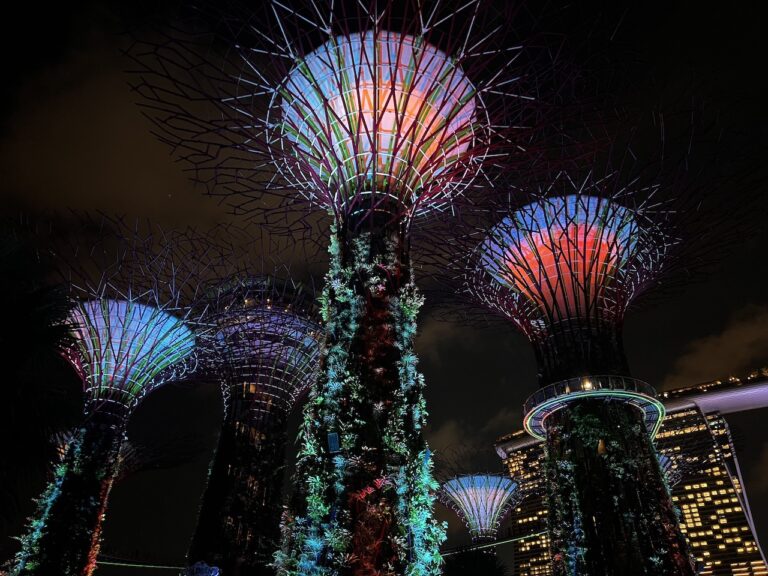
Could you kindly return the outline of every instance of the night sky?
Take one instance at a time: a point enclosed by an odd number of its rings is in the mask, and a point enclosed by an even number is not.
[[[3,76],[0,115],[0,192],[6,212],[80,209],[149,217],[168,227],[190,224],[204,227],[233,218],[213,199],[204,197],[188,180],[165,147],[154,139],[129,89],[120,31],[140,25],[153,14],[147,3],[134,4],[128,11],[119,3],[86,2],[77,11],[64,2],[50,8],[35,2],[3,15],[0,56]],[[730,134],[728,145],[745,153],[761,171],[759,197],[750,213],[756,232],[740,241],[707,280],[627,314],[625,344],[634,375],[661,388],[689,385],[768,365],[768,264],[768,198],[765,145],[768,128],[765,95],[764,17],[757,2],[731,3],[713,11],[698,3],[647,2],[636,5],[596,4],[576,9],[574,34],[589,34],[586,23],[603,20],[614,30],[606,52],[633,55],[630,66],[639,76],[631,92],[618,95],[630,102],[676,100],[683,84],[717,111],[719,125]],[[537,387],[532,347],[511,328],[470,328],[439,322],[428,313],[423,316],[417,346],[428,384],[427,399],[431,414],[430,442],[436,451],[467,442],[487,451],[479,460],[498,465],[491,443],[500,435],[520,428],[522,401]],[[188,430],[200,431],[206,440],[198,458],[187,465],[168,470],[139,473],[114,488],[106,526],[104,551],[125,557],[134,555],[150,562],[181,564],[190,538],[220,415],[219,393],[212,384],[192,383],[159,390],[137,410],[128,433],[147,438]],[[763,547],[768,543],[768,411],[754,411],[727,418],[738,436],[737,451]],[[439,513],[451,522],[451,544],[464,541],[453,514]],[[135,570],[102,569],[103,574],[140,574]],[[740,203],[739,191],[728,196]]]

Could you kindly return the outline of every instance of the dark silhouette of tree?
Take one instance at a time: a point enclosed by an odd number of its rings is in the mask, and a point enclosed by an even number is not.
[[[445,561],[443,571],[443,576],[509,576],[509,573],[503,563],[495,553],[482,550],[468,550],[445,557]]]
[[[50,266],[43,253],[35,248],[35,234],[28,227],[9,220],[0,222],[0,300],[5,310],[0,328],[0,478],[0,558],[6,558],[13,553],[14,542],[9,537],[21,532],[25,515],[32,513],[32,498],[40,492],[56,450],[53,435],[76,424],[82,411],[79,380],[59,353],[70,337],[66,321],[70,305],[64,288],[49,283]]]

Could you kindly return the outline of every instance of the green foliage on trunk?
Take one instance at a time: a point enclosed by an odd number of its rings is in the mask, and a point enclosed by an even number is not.
[[[431,518],[437,485],[433,478],[431,456],[422,435],[426,417],[423,376],[419,373],[413,346],[418,312],[423,302],[404,261],[403,240],[396,235],[382,239],[365,232],[348,241],[334,231],[330,246],[331,264],[321,302],[328,340],[324,352],[324,372],[305,409],[297,465],[297,496],[291,513],[284,518],[282,549],[274,556],[279,575],[311,576],[365,574],[423,576],[440,574],[440,547],[446,529]],[[330,451],[337,441],[339,450]]]

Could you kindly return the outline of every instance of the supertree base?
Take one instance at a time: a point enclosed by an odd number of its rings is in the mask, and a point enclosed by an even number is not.
[[[600,575],[605,576],[692,576],[696,573],[667,487],[644,420],[639,410],[619,400],[601,399],[586,399],[576,401],[547,418],[547,453],[546,470],[548,485],[549,522],[554,576]]]
[[[23,538],[16,568],[11,573],[15,576],[88,576],[96,569],[104,513],[117,467],[117,459],[124,432],[123,420],[111,414],[93,413],[76,433],[61,464],[57,467],[54,478],[38,502],[38,512],[30,524],[28,532]]]
[[[244,576],[272,576],[276,573],[269,565],[279,540],[279,524],[282,505],[280,490],[282,479],[282,468],[273,466],[285,450],[285,436],[278,424],[272,429],[263,428],[260,432],[265,440],[255,443],[249,429],[238,430],[236,421],[226,422],[220,434],[196,531],[188,555],[190,563],[207,563],[220,569],[222,575],[237,574]]]

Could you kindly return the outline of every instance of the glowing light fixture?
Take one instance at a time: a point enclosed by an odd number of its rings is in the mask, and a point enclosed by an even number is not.
[[[469,530],[473,541],[488,540],[494,540],[500,523],[515,503],[519,494],[518,484],[509,478],[499,475],[484,474],[459,476],[444,482],[441,488],[441,501],[452,508],[462,518]]]
[[[521,295],[547,316],[554,320],[589,316],[595,310],[615,311],[615,292],[612,285],[633,274],[626,266],[633,260],[641,232],[633,213],[613,201],[593,196],[572,195],[543,199],[526,206],[506,218],[494,228],[482,246],[482,265],[497,282]]]

